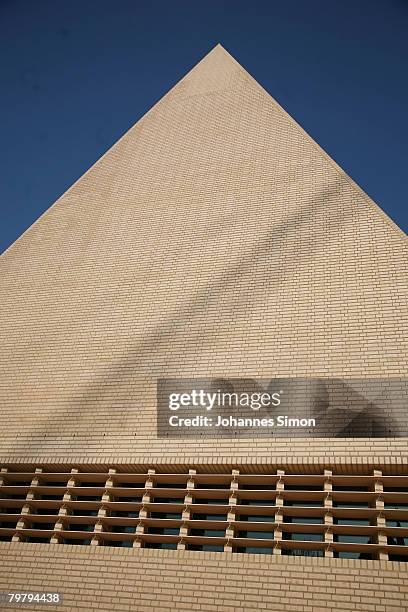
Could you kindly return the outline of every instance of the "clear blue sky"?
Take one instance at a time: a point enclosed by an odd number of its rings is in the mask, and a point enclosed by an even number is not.
[[[192,0],[0,0],[0,109],[1,115],[0,252],[4,250],[210,49],[219,41],[406,232],[408,228],[407,191],[408,163],[408,2],[404,0]]]

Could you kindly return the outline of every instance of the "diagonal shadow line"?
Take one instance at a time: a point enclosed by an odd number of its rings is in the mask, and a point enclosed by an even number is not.
[[[220,278],[211,281],[201,289],[176,313],[170,316],[167,321],[146,334],[140,343],[117,363],[110,365],[89,384],[81,394],[79,398],[73,397],[68,404],[71,414],[73,407],[76,413],[74,419],[75,429],[66,429],[66,435],[73,435],[84,414],[84,410],[91,412],[97,403],[102,401],[104,396],[113,394],[115,389],[121,385],[130,374],[135,378],[134,372],[139,368],[139,377],[148,378],[151,371],[151,352],[158,353],[182,333],[184,339],[188,339],[189,345],[197,350],[203,340],[207,342],[217,334],[216,323],[211,330],[206,326],[204,330],[199,329],[195,332],[191,329],[192,321],[197,315],[202,313],[209,301],[215,303],[225,294],[233,296],[227,309],[223,301],[223,320],[228,312],[243,316],[248,303],[239,304],[239,297],[232,291],[238,279],[251,272],[266,252],[279,252],[279,244],[283,245],[287,236],[300,228],[305,228],[307,239],[303,236],[298,253],[298,259],[315,251],[320,245],[316,239],[316,226],[314,219],[329,203],[332,198],[339,195],[339,191],[348,185],[347,180],[342,176],[338,176],[332,185],[323,189],[319,195],[311,197],[308,202],[274,227],[236,264],[227,268]],[[289,263],[285,260],[281,273],[272,277],[265,277],[262,287],[266,285],[270,288],[283,283],[285,277],[297,270],[296,260]],[[28,450],[34,454],[40,451],[44,440],[38,440],[38,433],[33,432],[24,439],[22,435],[19,440],[22,447],[19,451]],[[328,224],[325,239],[336,236],[340,223],[353,216],[354,208],[347,214],[339,208],[335,223]],[[56,433],[55,420],[55,412],[46,423],[43,432],[43,438]]]

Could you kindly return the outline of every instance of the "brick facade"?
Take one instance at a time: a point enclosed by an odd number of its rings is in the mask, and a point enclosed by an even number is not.
[[[120,610],[147,612],[154,610],[196,610],[226,612],[261,610],[312,612],[351,610],[366,612],[400,612],[407,609],[407,564],[401,563],[319,559],[295,557],[284,560],[273,557],[266,560],[258,555],[231,555],[206,552],[118,549],[69,546],[52,546],[45,544],[0,544],[0,550],[3,560],[3,570],[0,575],[1,590],[25,588],[30,574],[29,586],[33,589],[53,588],[64,592],[64,605],[53,609],[67,611],[96,609],[105,611]]]
[[[155,382],[161,376],[287,377],[296,376],[402,377],[407,375],[408,315],[408,242],[401,231],[224,49],[218,45],[132,128],[20,238],[0,258],[0,386],[2,413],[0,462],[4,465],[48,464],[170,466],[244,466],[250,464],[312,470],[362,467],[408,474],[407,439],[254,439],[184,441],[156,439]],[[19,584],[25,571],[32,588],[60,576],[72,610],[99,596],[99,609],[208,609],[271,609],[404,610],[404,563],[331,559],[245,559],[188,551],[116,551],[0,542],[3,559],[14,572],[5,573],[7,585]],[[213,594],[217,571],[226,588],[220,600]],[[112,594],[118,581],[125,588],[114,608]],[[125,593],[135,593],[141,604],[128,603]],[[106,573],[95,574],[96,558]],[[180,580],[180,596],[170,587]]]

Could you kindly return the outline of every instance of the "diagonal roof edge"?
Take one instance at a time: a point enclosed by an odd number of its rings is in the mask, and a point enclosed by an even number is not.
[[[61,199],[72,190],[76,187],[76,185],[96,167],[121,141],[125,139],[138,123],[149,115],[155,108],[158,103],[165,100],[167,96],[193,72],[197,69],[199,65],[207,59],[211,54],[220,49],[237,65],[244,71],[242,67],[219,43],[207,53],[189,70],[175,83],[174,83],[166,93],[154,102],[150,108],[134,123],[87,169],[44,211],[0,254],[0,259],[7,253],[35,226],[53,210],[56,205],[60,203]]]
[[[364,200],[376,214],[380,214],[384,221],[406,240],[408,240],[408,236],[388,214],[383,210],[381,206],[374,201],[358,184],[325,150],[289,113],[238,61],[219,43],[212,49],[211,53],[218,48],[222,50],[237,67],[244,71],[251,81],[261,93],[269,99],[277,108],[304,136],[333,167],[352,187]]]
[[[370,208],[382,217],[385,222],[404,239],[407,240],[408,236],[388,215],[341,167],[313,138],[275,99],[225,48],[221,43],[218,43],[208,52],[169,89],[165,94],[155,101],[145,114],[143,115],[134,123],[67,189],[13,242],[0,254],[0,258],[2,257],[51,211],[61,200],[68,193],[106,157],[122,140],[126,138],[136,125],[150,114],[160,102],[164,101],[170,93],[204,62],[216,53],[222,52],[231,62],[236,67],[243,72],[261,93],[265,97],[274,105],[297,130],[301,132],[304,136],[332,166],[350,185],[363,199]]]

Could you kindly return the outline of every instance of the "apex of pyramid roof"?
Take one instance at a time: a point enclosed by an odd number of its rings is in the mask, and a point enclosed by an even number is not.
[[[217,45],[212,49],[215,50],[220,50],[226,53],[228,53],[221,43],[217,43]]]
[[[226,59],[230,59],[232,62],[237,63],[235,59],[233,57],[225,48],[221,43],[217,43],[207,54],[204,58],[217,57],[223,57]]]
[[[189,95],[207,94],[209,91],[222,90],[230,86],[232,75],[238,71],[246,72],[244,69],[222,45],[218,43],[186,74],[181,81],[185,86],[188,82],[188,91]],[[176,85],[174,92],[180,93],[180,88]]]

